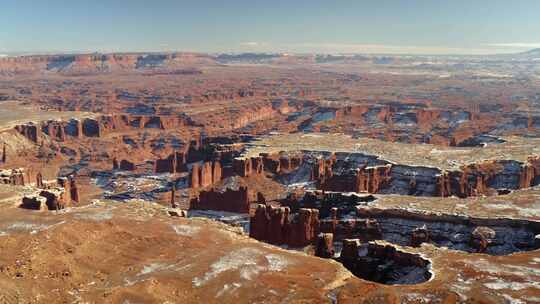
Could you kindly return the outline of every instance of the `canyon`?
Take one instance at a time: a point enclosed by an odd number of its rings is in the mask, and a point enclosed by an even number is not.
[[[382,65],[380,56],[338,56],[277,54],[117,53],[111,54],[41,55],[0,58],[0,248],[0,298],[12,302],[62,302],[275,303],[523,303],[539,301],[540,207],[540,81],[530,69],[537,64],[527,60],[460,58],[429,58],[398,56]],[[495,72],[511,76],[494,77]],[[470,69],[457,69],[465,63]]]

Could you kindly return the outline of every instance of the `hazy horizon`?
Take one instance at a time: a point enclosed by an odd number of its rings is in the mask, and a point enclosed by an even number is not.
[[[259,1],[236,0],[225,3],[204,0],[193,3],[188,1],[156,0],[150,4],[146,1],[66,1],[55,0],[43,2],[6,0],[2,5],[0,16],[0,54],[28,53],[161,52],[240,53],[244,52],[291,53],[312,53],[456,55],[474,55],[516,53],[540,47],[540,19],[536,17],[540,8],[540,2],[532,0],[512,1],[470,1],[459,0],[446,3],[419,0],[407,1],[295,1],[276,1],[270,4]]]

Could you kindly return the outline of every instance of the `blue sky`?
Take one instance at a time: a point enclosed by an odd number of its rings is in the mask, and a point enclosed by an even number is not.
[[[0,0],[0,53],[15,52],[170,51],[234,52],[255,51],[349,53],[421,53],[448,54],[517,52],[540,46],[540,1],[536,0],[429,0],[384,0],[372,1],[350,0],[270,1],[248,0],[211,1],[205,0],[188,1],[158,0],[99,0],[89,1],[67,0]]]

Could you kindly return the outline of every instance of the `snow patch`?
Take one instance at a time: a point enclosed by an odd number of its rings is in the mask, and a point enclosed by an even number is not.
[[[233,292],[240,287],[241,287],[241,284],[239,283],[234,283],[230,284],[226,284],[224,285],[222,290],[221,290],[216,294],[216,298],[220,297],[224,294],[227,293],[231,293]]]
[[[223,273],[229,271],[239,271],[240,278],[244,280],[253,280],[262,272],[267,271],[278,272],[284,270],[290,263],[285,257],[278,254],[272,254],[262,255],[264,254],[261,250],[253,248],[243,248],[229,253],[221,258],[210,266],[210,271],[206,272],[203,277],[195,277],[192,282],[194,287],[199,287]],[[263,261],[263,256],[266,261],[266,265],[261,265],[260,261]]]
[[[150,263],[152,264],[143,266],[143,268],[139,273],[137,276],[139,276],[151,273],[161,269],[166,268],[166,265],[161,263]]]
[[[520,290],[532,287],[534,288],[533,284],[514,282],[507,282],[503,280],[499,279],[496,279],[495,281],[488,283],[483,284],[490,289],[497,290],[505,289],[516,290]]]
[[[268,270],[271,271],[277,271],[275,272],[283,271],[290,263],[284,256],[276,254],[267,254],[266,257],[268,264]]]
[[[178,235],[187,236],[193,236],[197,234],[200,230],[200,227],[187,225],[172,225],[172,227]]]
[[[96,221],[102,221],[109,220],[113,218],[113,213],[108,210],[106,211],[94,213],[80,213],[75,215],[76,218],[82,219]]]

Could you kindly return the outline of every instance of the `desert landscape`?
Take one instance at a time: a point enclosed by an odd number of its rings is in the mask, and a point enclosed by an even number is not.
[[[411,0],[256,1],[110,0],[0,1],[0,304],[322,304],[540,304],[540,13],[540,0],[463,0],[441,1]]]
[[[10,56],[0,59],[0,298],[2,303],[486,303],[540,303],[540,57],[540,49],[520,53],[483,56],[303,55],[272,53],[213,54],[195,53],[108,53]]]

